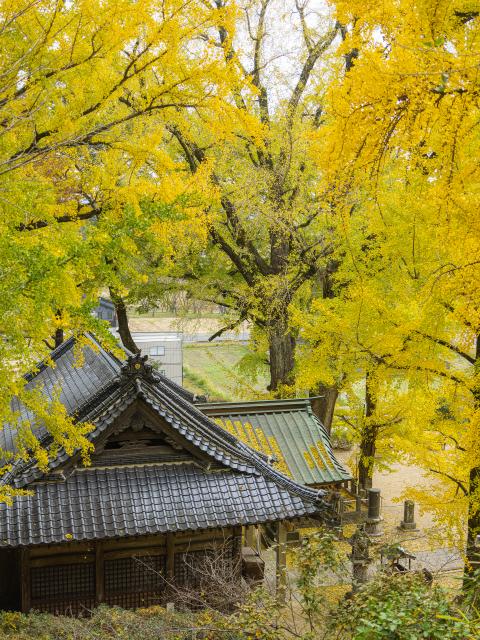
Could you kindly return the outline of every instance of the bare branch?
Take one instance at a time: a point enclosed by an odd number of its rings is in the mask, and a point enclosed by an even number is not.
[[[292,123],[294,117],[298,106],[306,87],[311,74],[315,65],[320,57],[328,48],[332,43],[339,29],[339,25],[335,23],[334,27],[309,50],[309,54],[302,68],[299,78],[290,98],[287,109],[287,123]]]

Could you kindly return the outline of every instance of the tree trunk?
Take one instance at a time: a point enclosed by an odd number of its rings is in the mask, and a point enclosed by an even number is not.
[[[59,328],[57,328],[53,337],[54,337],[54,342],[55,348],[56,348],[61,345],[64,341],[64,333],[63,329]]]
[[[467,548],[466,557],[467,555],[466,574],[470,573],[474,570],[480,568],[480,547],[476,543],[477,536],[480,535],[480,509],[478,505],[478,495],[480,492],[480,467],[475,467],[470,470],[469,479],[469,508],[467,528]],[[475,368],[478,372],[478,366],[480,362],[480,334],[476,338]],[[476,386],[473,390],[474,404],[476,410],[480,409],[480,387]]]
[[[330,436],[336,402],[338,397],[338,388],[319,384],[316,388],[310,391],[310,396],[317,396],[312,399],[311,404],[313,412],[324,426]]]
[[[468,520],[467,545],[467,561],[468,559],[467,572],[469,573],[476,569],[480,568],[480,545],[476,544],[477,535],[480,535],[480,510],[478,506],[478,499],[471,500],[472,495],[480,489],[480,468],[476,467],[471,470],[469,476],[469,482],[470,500]]]
[[[365,414],[366,422],[362,433],[360,445],[360,456],[358,470],[358,478],[360,488],[367,489],[372,487],[372,479],[373,475],[374,459],[376,452],[376,443],[378,432],[378,428],[374,425],[370,424],[368,419],[373,415],[375,408],[376,402],[372,392],[371,380],[371,376],[367,371],[366,375],[365,398]]]
[[[362,435],[360,445],[360,456],[358,469],[359,483],[360,488],[365,489],[372,488],[373,468],[374,464],[373,463],[376,452],[376,446],[377,430],[373,427],[366,427]]]
[[[123,299],[110,287],[110,296],[115,307],[118,323],[118,329],[121,340],[124,347],[133,353],[140,353],[140,350],[135,343],[133,339],[129,328],[126,307]]]
[[[269,354],[270,382],[268,389],[273,392],[277,392],[281,393],[281,387],[285,385],[292,385],[294,382],[294,376],[295,350],[296,342],[294,337],[290,332],[288,326],[288,314],[286,310],[281,315],[277,314],[276,317],[271,319],[269,323],[268,337],[269,341]]]

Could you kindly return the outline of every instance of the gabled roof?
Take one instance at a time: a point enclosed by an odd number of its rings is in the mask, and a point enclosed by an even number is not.
[[[83,361],[80,367],[77,361],[79,355],[75,349],[75,342],[72,337],[51,352],[50,357],[51,364],[44,361],[37,364],[33,372],[25,376],[26,389],[41,387],[45,396],[51,400],[55,389],[61,388],[60,399],[71,415],[94,393],[113,380],[120,372],[122,364],[115,356],[100,347],[99,343],[92,336],[87,335],[91,346],[85,345],[81,352]],[[11,424],[4,424],[0,432],[0,448],[5,451],[14,452],[16,448],[15,442],[16,426]],[[20,421],[32,420],[34,416],[14,397],[11,402],[12,409],[19,413]],[[42,433],[40,428],[38,433]]]
[[[312,411],[310,398],[300,399],[272,400],[245,402],[196,404],[204,413],[212,418],[223,428],[265,455],[277,458],[277,467],[298,482],[308,485],[317,485],[342,482],[351,478],[351,474],[338,462],[332,450],[329,438],[324,427]]]
[[[62,396],[68,398],[68,408],[77,421],[93,423],[95,427],[88,437],[94,444],[107,436],[119,416],[135,403],[163,419],[163,424],[203,457],[201,464],[193,458],[190,463],[166,464],[161,461],[103,468],[81,468],[81,462],[61,449],[50,463],[51,474],[45,476],[33,463],[18,460],[0,481],[18,487],[34,489],[35,495],[16,498],[14,506],[0,505],[0,545],[38,544],[71,539],[76,540],[159,532],[262,522],[311,515],[334,521],[335,516],[324,499],[324,492],[306,488],[272,467],[266,456],[255,451],[222,428],[197,408],[175,384],[153,370],[144,357],[130,355],[124,363],[112,357],[97,344],[87,347],[84,362],[75,367],[72,354],[74,343],[70,342],[54,354],[55,368],[48,372],[49,378],[63,379]],[[40,432],[42,444],[48,445],[51,436]],[[38,375],[45,381],[46,367],[40,366]]]

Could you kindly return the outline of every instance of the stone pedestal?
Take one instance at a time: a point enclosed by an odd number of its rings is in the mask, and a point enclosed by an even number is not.
[[[372,488],[367,490],[368,504],[368,514],[365,526],[365,532],[371,537],[377,537],[383,535],[382,524],[383,519],[380,514],[381,499],[380,490]]]

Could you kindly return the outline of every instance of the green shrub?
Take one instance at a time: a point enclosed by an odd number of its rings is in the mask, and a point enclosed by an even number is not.
[[[445,590],[437,586],[429,587],[419,574],[395,575],[380,574],[370,582],[349,600],[345,600],[332,612],[329,625],[331,636],[326,637],[359,640],[472,640],[480,637],[480,627],[477,621],[470,619],[455,606]]]
[[[113,607],[102,606],[95,610],[90,617],[78,618],[66,616],[57,616],[34,612],[27,615],[13,612],[0,612],[0,640],[144,640],[191,640],[192,616],[167,613],[161,606],[136,612]]]

